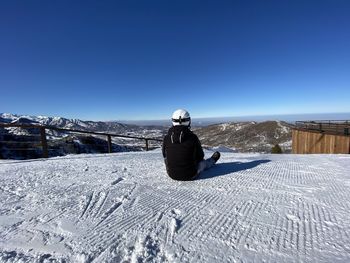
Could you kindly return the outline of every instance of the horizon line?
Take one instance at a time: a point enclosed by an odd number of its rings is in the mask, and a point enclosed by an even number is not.
[[[332,112],[312,113],[294,113],[274,114],[267,114],[247,115],[225,116],[207,117],[191,117],[193,121],[194,119],[199,120],[203,119],[204,120],[212,119],[239,118],[258,117],[267,117],[272,116],[270,117],[277,116],[296,116],[301,115],[299,116],[306,115],[313,115],[332,114],[350,114],[350,111],[346,112]],[[108,121],[114,121],[118,122],[127,121],[127,122],[134,121],[138,122],[141,121],[169,121],[171,120],[170,116],[169,118],[155,119],[127,119],[107,120]]]
[[[314,113],[316,112],[310,113],[294,113],[272,114],[258,114],[254,115],[252,114],[246,115],[226,116],[204,117],[192,117],[192,120],[203,120],[226,119],[239,118],[262,117],[266,117],[287,116],[285,117],[292,116],[318,115],[341,114],[350,114],[350,111],[346,112],[330,112]],[[171,120],[170,116],[169,118],[154,119],[124,119],[106,120],[98,119],[100,120],[95,119],[95,120],[91,119],[79,118],[72,118],[61,116],[53,116],[41,114],[36,115],[28,114],[23,114],[3,112],[0,115],[7,114],[19,116],[40,117],[38,116],[55,118],[55,117],[68,119],[73,120],[91,121],[100,122],[98,121],[105,122],[141,122],[164,121],[169,121]]]

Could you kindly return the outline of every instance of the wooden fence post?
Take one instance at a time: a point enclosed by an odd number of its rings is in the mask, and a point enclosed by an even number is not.
[[[108,153],[112,153],[112,148],[111,135],[107,135],[108,147]]]
[[[146,151],[148,151],[149,150],[148,139],[145,139],[146,143]]]
[[[43,153],[43,158],[48,158],[48,146],[47,142],[46,135],[45,127],[40,127],[41,141]]]

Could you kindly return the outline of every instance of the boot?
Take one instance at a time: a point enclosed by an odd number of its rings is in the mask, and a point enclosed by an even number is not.
[[[220,156],[220,152],[216,151],[216,153],[215,151],[211,157],[215,162],[215,163],[219,160]]]

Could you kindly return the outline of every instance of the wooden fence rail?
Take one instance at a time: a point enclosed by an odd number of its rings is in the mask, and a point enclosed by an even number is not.
[[[63,128],[59,128],[54,126],[34,125],[19,124],[9,123],[0,123],[0,128],[8,128],[12,127],[26,129],[38,129],[40,132],[40,137],[43,154],[43,158],[48,158],[48,145],[46,135],[46,130],[52,130],[65,132],[80,133],[94,135],[105,136],[107,137],[108,153],[112,153],[112,137],[125,138],[143,140],[145,141],[146,151],[150,150],[149,149],[149,141],[155,141],[162,142],[162,140],[157,138],[152,138],[136,136],[133,136],[118,134],[102,132],[96,132],[80,130]]]
[[[324,120],[322,121],[296,121],[295,126],[296,129],[308,131],[313,131],[337,135],[344,135],[346,136],[350,135],[350,121],[348,120],[338,120],[334,121],[330,120]]]

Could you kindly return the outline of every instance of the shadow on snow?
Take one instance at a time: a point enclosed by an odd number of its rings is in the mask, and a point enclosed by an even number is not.
[[[266,160],[256,160],[249,162],[240,162],[220,163],[213,166],[213,167],[208,170],[203,172],[198,178],[198,180],[209,179],[214,177],[221,176],[237,172],[244,170],[251,169],[261,164],[267,163],[271,161],[269,160],[264,159]]]

